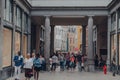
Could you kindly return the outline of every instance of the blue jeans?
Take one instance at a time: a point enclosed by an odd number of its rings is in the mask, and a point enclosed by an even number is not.
[[[81,63],[83,62],[79,61],[78,64],[78,70],[81,71]]]
[[[64,70],[64,61],[60,61],[60,69],[63,70]]]

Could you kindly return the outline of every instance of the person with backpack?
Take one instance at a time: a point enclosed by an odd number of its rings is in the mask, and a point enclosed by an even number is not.
[[[35,59],[33,61],[34,75],[34,79],[37,80],[38,80],[39,76],[39,72],[41,68],[41,62],[39,56],[39,54],[36,54]]]

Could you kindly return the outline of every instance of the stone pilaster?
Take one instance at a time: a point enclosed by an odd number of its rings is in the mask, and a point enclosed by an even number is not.
[[[4,10],[4,6],[3,8],[4,0],[0,0],[0,70],[2,70],[2,64],[3,60],[2,56],[3,52],[3,18],[4,14],[3,16],[4,12],[3,14]]]
[[[86,54],[86,26],[82,26],[82,54]]]
[[[45,16],[45,43],[44,47],[45,51],[44,49],[44,54],[46,61],[46,67],[48,71],[49,69],[49,64],[50,50],[50,16]]]
[[[51,25],[51,34],[50,47],[50,54],[51,56],[54,52],[54,29],[55,25]]]
[[[31,51],[31,16],[29,14],[28,21],[28,41],[27,39],[28,43],[27,46],[28,44],[28,48],[27,52],[30,53]]]
[[[94,71],[94,61],[93,48],[93,19],[91,15],[88,20],[88,59],[89,71]]]
[[[116,27],[115,25],[116,29],[116,60],[117,72],[119,68],[119,56],[118,58],[119,54],[119,46],[118,42],[119,44],[118,33],[118,22],[119,24],[118,19],[118,11],[116,11]]]
[[[22,10],[22,21],[21,34],[21,38],[20,42],[21,40],[20,45],[20,50],[23,55],[23,41],[24,29],[25,25],[24,27],[24,12]]]
[[[13,24],[13,31],[12,44],[13,42],[12,47],[12,55],[14,58],[15,52],[15,31],[16,19],[16,0],[14,0],[13,3],[13,22],[12,20]]]
[[[108,26],[107,39],[107,67],[109,71],[110,69],[110,49],[111,51],[110,46],[110,36],[111,24],[111,16],[109,14],[108,19]]]
[[[36,26],[36,53],[39,53],[40,48],[39,50],[40,46],[40,26]]]

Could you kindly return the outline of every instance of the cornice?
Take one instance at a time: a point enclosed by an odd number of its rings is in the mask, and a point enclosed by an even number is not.
[[[22,0],[25,5],[31,10],[32,9],[32,5],[26,0]]]
[[[35,10],[47,11],[45,10],[58,11],[67,11],[65,10],[69,11],[73,10],[77,11],[82,10],[107,10],[107,7],[32,7],[33,12]]]
[[[113,0],[106,6],[98,6],[100,7],[96,6],[92,6],[94,7],[89,6],[83,7],[85,6],[81,7],[83,6],[78,7],[74,6],[73,7],[69,6],[68,7],[62,6],[57,7],[53,6],[46,6],[48,7],[44,6],[46,7],[40,6],[35,6],[35,7],[30,4],[27,0],[22,0],[27,7],[32,11],[38,10],[43,11],[67,11],[65,10],[69,11],[74,10],[72,11],[77,11],[82,10],[80,11],[89,10],[87,11],[92,10],[98,10],[96,11],[101,10],[105,10],[109,11],[117,5],[120,1],[120,0]]]

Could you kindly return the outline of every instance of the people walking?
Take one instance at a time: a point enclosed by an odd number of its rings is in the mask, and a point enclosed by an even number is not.
[[[51,70],[54,71],[56,70],[57,62],[58,62],[58,58],[55,53],[54,53],[52,57],[52,65]]]
[[[41,54],[40,56],[41,66],[41,70],[44,71],[45,71],[46,65],[45,67],[46,63],[44,58]]]
[[[65,61],[64,56],[61,52],[59,55],[60,67],[60,71],[64,71],[64,59]]]
[[[115,76],[116,72],[116,65],[115,58],[113,58],[112,63],[112,68],[113,76]]]
[[[72,72],[74,69],[75,62],[74,64],[75,61],[75,58],[73,54],[72,54],[70,58],[70,67]]]
[[[39,54],[36,54],[35,59],[33,61],[34,75],[34,79],[37,80],[38,80],[39,76],[40,66],[41,68],[41,62],[39,56]]]
[[[107,73],[107,68],[106,64],[104,64],[103,69],[105,76]]]
[[[70,55],[69,51],[66,55],[65,59],[66,61],[66,65],[65,65],[68,71],[70,67]]]
[[[22,56],[20,51],[19,50],[18,54],[15,55],[13,60],[15,64],[14,66],[15,70],[15,80],[20,80],[21,66],[22,68],[23,62],[23,56]]]
[[[95,69],[98,69],[98,64],[99,66],[98,62],[99,64],[98,55],[95,55],[94,61],[95,67]]]
[[[79,71],[81,71],[81,67],[82,59],[81,60],[82,54],[80,53],[78,53],[77,56],[78,68]]]
[[[27,57],[26,59],[25,57],[24,65],[25,71],[25,75],[26,79],[24,80],[30,80],[30,79],[33,75],[33,61],[31,57],[30,59],[30,54],[28,52]]]
[[[84,70],[85,72],[84,61],[85,63],[84,56],[83,54],[81,58],[82,60],[81,67],[81,71]]]

